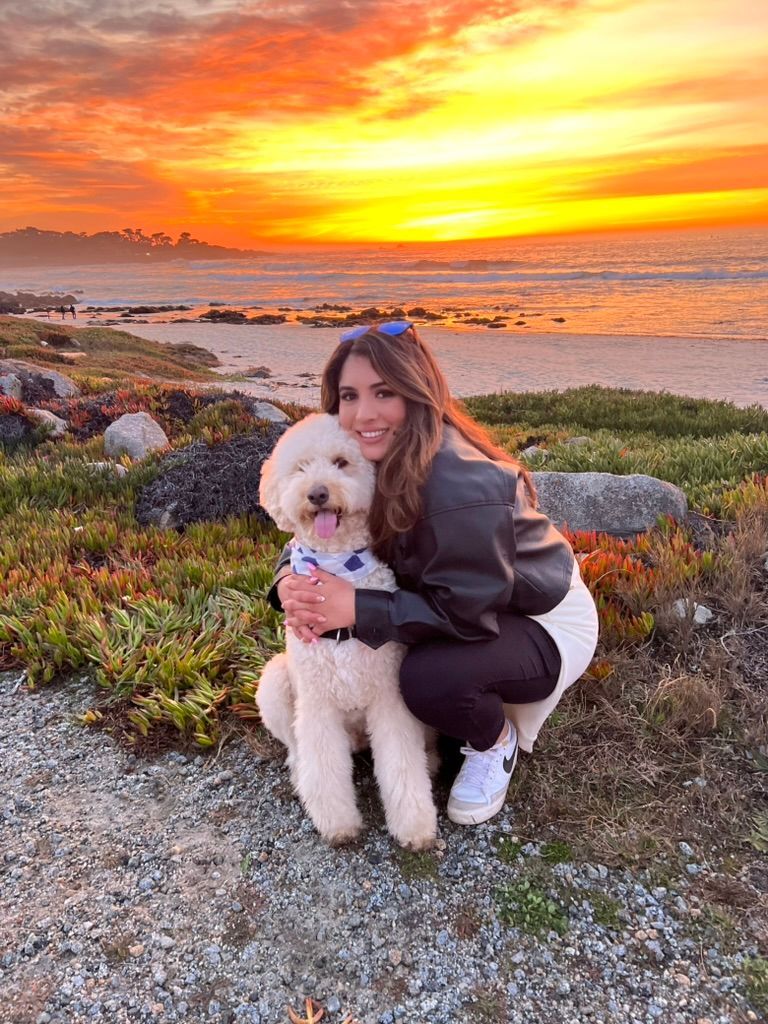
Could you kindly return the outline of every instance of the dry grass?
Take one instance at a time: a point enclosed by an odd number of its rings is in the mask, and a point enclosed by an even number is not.
[[[716,629],[694,630],[678,619],[676,636],[663,635],[627,656],[615,658],[613,674],[601,681],[581,680],[566,697],[540,739],[535,760],[513,780],[512,800],[518,809],[517,832],[539,838],[550,833],[566,840],[585,858],[609,863],[649,863],[663,853],[676,857],[677,842],[685,838],[711,864],[730,856],[745,864],[754,852],[748,843],[755,811],[766,807],[765,775],[751,768],[747,753],[768,749],[768,691],[764,667],[761,680],[744,679],[738,649],[726,652]],[[733,645],[745,639],[731,634]],[[729,620],[719,611],[721,626]]]
[[[727,686],[720,672],[713,678],[687,674],[673,675],[670,666],[664,666],[663,677],[648,700],[647,714],[650,725],[660,725],[682,736],[708,736],[716,731],[725,697]]]

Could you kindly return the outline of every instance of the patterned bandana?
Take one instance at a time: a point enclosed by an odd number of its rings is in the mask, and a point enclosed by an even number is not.
[[[310,576],[310,567],[314,566],[334,575],[354,582],[363,579],[381,564],[368,547],[345,552],[334,553],[318,551],[302,544],[295,537],[290,541],[291,553],[291,568],[294,573]]]

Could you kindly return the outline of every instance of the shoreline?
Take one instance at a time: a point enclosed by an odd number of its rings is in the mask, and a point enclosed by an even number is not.
[[[768,361],[759,343],[745,339],[716,340],[712,338],[544,333],[457,329],[427,324],[418,326],[421,334],[433,347],[444,370],[453,394],[459,398],[502,391],[544,391],[594,384],[638,390],[665,391],[691,397],[730,401],[739,406],[758,404],[768,408]],[[222,374],[242,373],[254,367],[269,367],[271,377],[236,381],[237,387],[252,395],[315,405],[319,400],[319,374],[338,337],[334,329],[309,327],[292,323],[268,326],[191,323],[128,323],[119,326],[139,336],[170,344],[189,342],[205,347],[222,361],[216,372]]]

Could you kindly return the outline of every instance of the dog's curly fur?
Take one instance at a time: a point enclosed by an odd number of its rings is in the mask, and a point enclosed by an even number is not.
[[[369,739],[389,831],[403,847],[422,850],[434,844],[437,824],[428,768],[427,731],[407,710],[399,692],[398,675],[405,647],[391,641],[374,650],[354,638],[340,642],[327,638],[308,645],[287,632],[286,653],[275,656],[263,670],[256,699],[264,726],[287,747],[292,784],[321,835],[334,845],[355,839],[363,824],[356,802],[352,776],[352,752],[361,733]],[[260,501],[281,529],[293,532],[299,541],[317,550],[338,552],[363,548],[369,544],[368,513],[375,486],[374,467],[362,454],[356,441],[340,428],[336,416],[315,413],[300,421],[282,436],[261,472]],[[338,513],[339,524],[330,539],[321,539],[314,530],[317,507],[307,495],[322,484],[330,495],[324,507]],[[392,591],[396,586],[392,570],[377,560],[371,572],[354,586]]]

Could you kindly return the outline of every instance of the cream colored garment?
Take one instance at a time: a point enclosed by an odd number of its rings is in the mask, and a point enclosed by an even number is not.
[[[505,704],[505,713],[516,726],[521,749],[530,752],[542,726],[556,706],[565,690],[581,676],[589,665],[596,647],[598,635],[598,618],[593,598],[580,576],[579,565],[575,562],[570,588],[563,600],[552,610],[544,614],[529,617],[540,623],[555,641],[562,659],[561,669],[555,690],[550,696],[541,701],[523,704]]]

